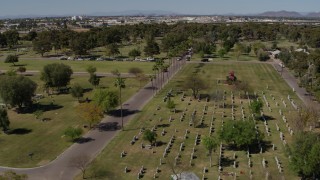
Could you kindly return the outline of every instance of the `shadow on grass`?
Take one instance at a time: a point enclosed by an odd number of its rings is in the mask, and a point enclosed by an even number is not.
[[[123,109],[122,111],[123,117],[124,117],[135,114],[141,112],[140,110],[133,110]],[[121,110],[119,109],[115,110],[113,110],[107,113],[109,115],[115,117],[121,117]]]
[[[264,116],[259,118],[259,120],[263,120],[262,121],[266,120],[267,121],[271,120],[275,120],[275,118],[271,116],[265,115]]]
[[[163,127],[161,128],[168,127],[170,126],[170,124],[160,124],[156,126],[159,127]]]
[[[8,133],[9,135],[13,134],[18,135],[23,135],[31,133],[33,131],[31,129],[23,128],[17,128],[12,130],[11,129]]]
[[[222,157],[221,160],[221,166],[223,167],[227,167],[233,165],[234,161],[234,160],[227,157]]]
[[[23,114],[29,113],[33,113],[38,110],[40,110],[44,112],[48,111],[55,110],[63,108],[63,106],[54,104],[36,104],[34,105],[30,108],[23,108],[23,109],[16,112]]]

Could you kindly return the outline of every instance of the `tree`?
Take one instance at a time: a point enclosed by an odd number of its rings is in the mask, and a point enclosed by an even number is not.
[[[224,125],[222,130],[218,132],[219,138],[227,143],[236,146],[237,148],[248,149],[250,145],[251,146],[258,143],[259,141],[263,140],[264,136],[263,135],[260,131],[255,129],[255,125],[253,121],[227,121]],[[256,130],[257,131],[259,132],[257,134]]]
[[[237,43],[234,48],[235,55],[238,61],[239,59],[239,58],[241,55],[245,50],[245,46],[243,44],[239,43]]]
[[[19,39],[19,35],[18,31],[14,30],[9,30],[7,31],[6,31],[2,34],[5,36],[7,45],[11,48],[18,44]]]
[[[44,110],[37,110],[33,113],[37,121],[41,116],[42,116],[44,112],[42,111]]]
[[[137,57],[141,55],[141,51],[137,49],[133,49],[127,54],[134,59]]]
[[[144,75],[142,70],[141,69],[136,67],[133,67],[129,69],[129,73],[135,76],[138,81],[139,79],[139,86],[141,89],[141,82],[146,80],[147,79],[145,75]]]
[[[4,108],[0,108],[0,126],[4,132],[8,130],[9,128],[10,123],[9,118],[7,112],[8,111]]]
[[[120,108],[120,112],[122,124],[122,129],[124,129],[123,124],[123,117],[122,102],[122,89],[126,87],[125,84],[125,79],[123,78],[119,75],[116,79],[114,83],[114,86],[119,88],[119,96]]]
[[[29,177],[25,174],[17,174],[16,172],[9,170],[11,171],[6,171],[1,175],[0,176],[0,180],[27,180],[28,178]]]
[[[260,114],[261,111],[263,107],[263,102],[259,99],[255,99],[250,103],[249,108],[251,112],[251,113],[256,114],[254,115]]]
[[[26,71],[26,67],[22,66],[21,66],[16,70],[21,73],[27,72]]]
[[[41,73],[41,80],[45,82],[45,87],[58,88],[59,90],[59,88],[67,86],[69,83],[71,79],[71,76],[73,72],[70,66],[60,63],[51,63],[53,64],[48,64],[44,66],[43,70]]]
[[[30,79],[26,77],[20,75],[18,76],[10,76],[6,75],[0,77],[0,95],[6,104],[10,104],[13,107],[18,106],[19,109],[21,109],[23,105],[28,106],[32,104],[32,98],[34,94],[37,87],[37,84]]]
[[[193,97],[196,99],[198,95],[200,90],[203,90],[207,88],[207,86],[203,79],[201,79],[198,75],[194,74],[190,75],[189,75],[184,82],[184,87],[187,89],[191,89]]]
[[[292,169],[300,175],[304,179],[315,179],[320,178],[320,173],[319,169],[320,165],[320,141],[319,137],[320,136],[315,133],[307,132],[301,132],[294,136],[293,143],[289,146],[288,151],[291,157],[290,165]]]
[[[36,52],[41,54],[42,58],[44,55],[44,53],[49,52],[52,50],[52,41],[50,36],[50,32],[46,31],[42,31],[38,36],[33,42],[33,48]]]
[[[84,131],[80,128],[69,127],[64,131],[64,135],[68,137],[73,141],[74,141],[81,137],[81,136],[83,132]]]
[[[154,40],[149,40],[144,48],[144,52],[146,56],[150,56],[152,57],[157,54],[160,54],[160,49],[158,43]]]
[[[170,99],[167,101],[167,105],[166,105],[168,109],[170,109],[171,112],[173,108],[174,109],[176,105],[172,99]]]
[[[14,67],[15,66],[15,62],[18,62],[19,60],[18,56],[14,55],[8,55],[5,60],[5,63],[13,63]]]
[[[266,61],[270,59],[270,58],[269,54],[261,49],[259,49],[257,53],[257,54],[259,61]]]
[[[71,92],[72,97],[77,98],[79,102],[79,98],[83,97],[84,91],[84,90],[80,85],[76,83],[77,84],[74,84],[71,88],[70,92]]]
[[[103,114],[103,110],[98,106],[92,103],[83,103],[79,105],[78,109],[81,116],[81,117],[89,123],[89,127],[91,130],[92,124],[99,122],[102,119],[104,115]]]
[[[120,54],[119,48],[117,44],[115,43],[111,43],[113,44],[109,44],[106,48],[106,55],[110,56],[108,57],[112,56],[114,57],[116,55]]]
[[[86,167],[90,160],[90,157],[87,155],[80,155],[78,156],[72,157],[69,162],[69,166],[72,167],[79,169],[82,173],[82,178],[85,179]]]
[[[226,54],[227,53],[225,49],[223,48],[222,48],[218,50],[218,56],[221,58],[223,58]]]
[[[119,102],[119,100],[118,96],[116,92],[109,91],[104,89],[96,89],[93,94],[93,99],[94,103],[100,107],[103,111],[108,112],[118,106]]]
[[[91,76],[90,74],[90,77],[88,81],[89,81],[91,85],[95,86],[95,87],[99,85],[100,81],[100,79],[96,74],[92,74]]]
[[[90,75],[94,74],[97,70],[97,68],[91,65],[89,65],[86,69],[86,70]]]
[[[156,133],[148,129],[144,131],[143,135],[143,139],[150,142],[151,146],[152,145],[156,143],[157,135]]]
[[[218,145],[218,141],[214,138],[209,136],[205,136],[207,137],[204,137],[202,141],[203,143],[203,144],[208,151],[208,153],[210,157],[210,167],[212,167],[212,151],[213,153],[216,149]]]

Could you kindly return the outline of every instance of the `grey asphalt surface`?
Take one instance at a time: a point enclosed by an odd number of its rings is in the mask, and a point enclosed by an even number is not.
[[[69,180],[73,179],[76,175],[80,173],[80,170],[74,167],[70,166],[70,161],[76,157],[85,156],[90,157],[90,161],[95,158],[112,139],[115,135],[121,131],[120,128],[114,129],[110,128],[102,129],[97,128],[88,132],[84,137],[92,140],[85,143],[80,144],[76,143],[71,146],[67,149],[54,160],[48,164],[40,167],[30,168],[20,168],[0,167],[0,172],[9,170],[13,170],[18,173],[28,174],[29,179],[34,180]],[[126,112],[130,112],[123,119],[125,124],[129,122],[140,111],[141,111],[145,104],[149,102],[154,95],[155,90],[154,92],[151,82],[144,87],[140,90],[127,101],[123,103],[123,108]],[[175,63],[167,70],[169,70],[164,76],[164,82],[166,82],[178,72],[185,63],[184,59],[181,61],[174,61]],[[118,124],[118,126],[121,126],[121,118],[113,116],[106,116],[100,124]],[[157,89],[161,89],[160,76],[156,76],[158,77],[154,80],[154,87]]]

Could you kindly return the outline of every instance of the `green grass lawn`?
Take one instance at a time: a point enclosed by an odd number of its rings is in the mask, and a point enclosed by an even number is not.
[[[10,125],[10,130],[15,130],[16,134],[5,135],[4,133],[0,133],[0,142],[1,146],[0,151],[0,166],[25,167],[31,167],[45,164],[54,159],[68,147],[71,145],[63,135],[64,130],[69,126],[77,127],[76,126],[81,127],[87,123],[79,117],[77,111],[78,101],[69,94],[62,94],[60,95],[53,95],[53,99],[47,96],[44,99],[40,100],[40,105],[48,105],[53,101],[56,106],[52,109],[44,112],[41,118],[49,119],[49,121],[43,122],[36,120],[34,115],[32,113],[18,114],[11,110],[8,111],[11,124]],[[129,99],[132,95],[138,91],[139,87],[139,82],[133,78],[126,78],[126,87],[123,91],[123,100]],[[84,76],[76,76],[71,80],[71,84],[78,83],[85,88],[92,88],[88,81],[88,77]],[[101,86],[105,87],[111,90],[118,92],[116,88],[113,86],[114,82],[114,78],[103,77],[100,81]],[[39,76],[30,76],[31,79],[38,83],[37,93],[43,93],[41,88],[43,83],[40,80]],[[93,92],[87,92],[83,97],[90,97]],[[34,153],[32,160],[28,156],[29,153]]]
[[[204,166],[208,168],[208,172],[203,175],[208,179],[217,179],[219,175],[217,166],[219,149],[213,154],[213,167],[209,168],[209,159],[206,154],[206,150],[202,144],[194,145],[196,134],[201,135],[201,138],[209,134],[209,128],[212,121],[215,131],[211,134],[216,137],[216,131],[221,128],[222,122],[231,120],[231,108],[221,108],[217,106],[223,102],[212,100],[208,102],[202,100],[199,102],[190,97],[191,93],[186,91],[187,97],[180,101],[183,78],[194,71],[198,71],[206,81],[210,88],[200,93],[205,94],[209,94],[226,91],[226,103],[231,105],[231,91],[233,91],[235,98],[235,116],[236,120],[242,120],[240,107],[243,106],[246,118],[249,116],[248,99],[241,99],[243,104],[240,103],[239,93],[233,89],[230,85],[222,84],[217,84],[217,80],[224,80],[231,70],[235,71],[237,78],[242,81],[247,81],[260,97],[263,100],[262,90],[271,106],[271,113],[265,105],[263,112],[272,118],[267,122],[271,132],[271,136],[266,135],[263,121],[257,121],[257,126],[266,137],[265,141],[276,145],[277,149],[274,151],[270,147],[265,149],[263,153],[255,152],[251,154],[252,167],[248,168],[248,159],[245,151],[234,151],[227,148],[224,152],[224,156],[227,160],[220,175],[221,179],[234,179],[234,176],[227,176],[222,173],[237,173],[237,179],[249,179],[249,173],[251,168],[253,179],[264,179],[268,171],[271,179],[280,179],[284,177],[287,179],[299,179],[288,167],[288,159],[285,154],[283,145],[279,138],[279,133],[276,129],[277,123],[284,135],[287,142],[291,143],[291,137],[288,132],[286,126],[278,112],[280,108],[289,119],[295,110],[290,104],[286,97],[289,93],[296,103],[301,103],[297,96],[292,92],[288,85],[284,82],[271,65],[265,64],[227,62],[223,64],[190,64],[183,68],[163,90],[125,127],[126,131],[121,132],[113,139],[96,159],[89,165],[87,173],[87,179],[136,179],[142,164],[146,169],[143,179],[152,179],[157,167],[162,171],[157,175],[160,179],[170,179],[169,175],[173,174],[171,168],[175,158],[178,154],[180,145],[183,141],[185,146],[184,150],[180,152],[182,166],[175,167],[176,170],[181,170],[193,172],[202,178]],[[150,144],[142,139],[142,134],[139,133],[141,128],[151,129],[156,126],[157,128],[158,141],[164,144],[152,149],[156,152],[146,148],[141,149],[141,143],[146,144]],[[170,112],[166,107],[166,103],[162,100],[165,95],[172,88],[174,97],[171,97],[177,105],[178,113]],[[197,110],[196,119],[198,120],[204,116],[204,128],[195,128],[189,125],[191,114],[194,110]],[[163,159],[162,155],[172,135],[176,137],[168,156]],[[282,163],[283,173],[279,173],[274,157],[277,156]],[[233,161],[233,152],[239,157],[236,160],[239,165],[236,169],[232,167]],[[195,154],[196,158],[192,160],[193,167],[190,166],[190,155],[194,147],[196,149]],[[132,146],[130,143],[134,136],[138,136],[139,140]],[[268,162],[267,168],[262,168],[262,159],[265,158]],[[185,119],[181,123],[180,119],[182,112],[186,113]],[[123,150],[127,152],[126,156],[121,159],[120,154]],[[209,108],[204,115],[202,114],[203,109],[206,104]],[[286,109],[281,101],[282,97],[288,106]],[[184,136],[187,128],[190,132],[185,140]],[[130,168],[130,172],[124,173],[124,167]],[[167,132],[164,136],[160,136],[163,129]],[[159,165],[160,157],[164,164]],[[170,115],[174,120],[169,122]],[[160,105],[160,110],[156,110],[158,105]],[[275,106],[277,101],[280,106]],[[224,111],[225,117],[221,118]],[[81,179],[80,175],[75,179]],[[275,96],[275,101],[271,98]]]
[[[16,63],[16,65],[17,65],[23,66],[22,65],[26,67],[27,71],[36,70],[41,71],[46,64],[54,63],[56,62],[65,64],[71,66],[72,70],[75,72],[86,72],[86,68],[90,65],[92,65],[96,67],[97,68],[97,72],[105,73],[109,73],[114,70],[117,69],[121,72],[123,73],[127,73],[129,69],[133,67],[137,67],[143,70],[145,72],[143,73],[151,74],[152,72],[152,66],[155,64],[151,62],[136,62],[108,61],[73,61],[51,60],[45,59],[35,60],[23,59]],[[10,63],[4,63],[4,60],[0,60],[0,70],[8,70],[14,68],[14,69],[19,67],[18,66],[14,66]]]

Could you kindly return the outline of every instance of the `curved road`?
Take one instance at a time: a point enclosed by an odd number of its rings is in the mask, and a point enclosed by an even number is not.
[[[103,149],[112,139],[120,130],[109,129],[100,131],[98,129],[90,131],[83,137],[92,139],[91,141],[84,143],[80,144],[76,143],[71,146],[67,149],[54,160],[48,164],[40,167],[30,168],[20,168],[0,167],[0,172],[9,170],[13,170],[18,173],[28,174],[29,179],[34,180],[70,180],[74,178],[74,176],[80,173],[80,170],[74,167],[70,166],[70,161],[76,157],[87,156],[91,159],[86,161],[87,163],[96,157]],[[168,72],[163,76],[157,75],[157,77],[154,81],[154,87],[152,87],[152,82],[148,83],[145,87],[141,89],[133,96],[127,101],[123,105],[123,109],[127,111],[124,112],[129,112],[128,115],[123,118],[125,125],[129,121],[134,118],[135,114],[141,110],[147,102],[151,100],[154,95],[154,92],[161,88],[166,83],[178,72],[185,63],[183,59],[182,61],[176,61],[168,68]],[[107,116],[101,123],[111,124],[116,123],[121,124],[121,117]],[[162,78],[164,83],[160,83]]]

